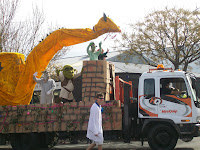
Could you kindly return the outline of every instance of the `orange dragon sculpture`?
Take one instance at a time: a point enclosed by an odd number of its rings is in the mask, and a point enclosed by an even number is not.
[[[103,34],[110,32],[120,32],[119,27],[109,18],[104,15],[92,29],[88,28],[84,29],[60,29],[53,32],[48,36],[33,49],[25,61],[24,55],[19,53],[4,52],[0,53],[0,105],[26,105],[30,103],[34,89],[36,83],[33,80],[33,73],[38,72],[38,77],[41,78],[41,72],[45,70],[49,62],[56,53],[65,46],[69,46],[88,41],[96,38]]]

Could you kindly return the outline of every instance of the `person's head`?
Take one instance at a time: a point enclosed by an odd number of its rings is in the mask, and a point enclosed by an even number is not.
[[[50,77],[48,72],[46,71],[41,72],[43,73],[44,79],[46,82],[49,78]]]
[[[98,100],[96,100],[98,104],[102,104],[100,103],[104,102],[104,94],[102,93],[97,93],[96,98]]]
[[[164,80],[163,87],[165,87],[169,88],[170,82],[171,81],[166,80],[165,82]]]
[[[72,79],[74,76],[74,68],[70,65],[65,65],[62,70],[65,77],[65,78],[70,79]]]

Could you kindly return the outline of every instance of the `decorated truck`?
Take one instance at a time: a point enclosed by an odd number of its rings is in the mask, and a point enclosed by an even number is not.
[[[13,53],[0,53],[0,144],[5,144],[9,140],[14,150],[34,150],[42,148],[51,148],[57,144],[59,138],[81,139],[85,138],[89,116],[90,107],[94,103],[96,94],[100,92],[104,93],[105,97],[105,102],[101,105],[104,109],[103,116],[103,127],[105,139],[110,139],[114,140],[120,138],[127,142],[134,140],[148,141],[151,148],[157,150],[169,150],[174,149],[179,138],[186,142],[191,140],[198,135],[200,114],[199,102],[196,95],[195,80],[192,74],[163,67],[162,65],[155,69],[151,69],[140,76],[139,80],[137,97],[133,97],[132,86],[132,82],[122,80],[119,76],[115,76],[115,68],[113,64],[103,60],[83,61],[83,66],[81,74],[81,86],[80,91],[75,94],[81,95],[81,99],[76,99],[76,102],[64,103],[40,104],[30,104],[36,82],[32,81],[34,72],[38,72],[40,78],[42,70],[44,71],[48,63],[56,52],[63,47],[87,41],[95,38],[107,32],[120,32],[119,28],[108,18],[104,15],[93,29],[61,29],[56,31],[51,34],[34,48],[25,61],[23,54]],[[164,89],[168,86],[169,90]]]
[[[86,133],[90,107],[95,102],[95,93],[102,92],[105,94],[105,102],[101,105],[104,109],[103,116],[103,127],[105,139],[113,140],[122,139],[126,142],[133,140],[147,141],[152,149],[167,150],[174,149],[179,138],[186,142],[191,141],[194,137],[198,136],[198,125],[200,117],[200,110],[198,100],[196,96],[195,81],[192,74],[181,71],[175,71],[171,69],[164,68],[152,69],[142,74],[139,79],[138,92],[138,97],[133,99],[132,86],[132,82],[120,79],[119,76],[115,76],[115,72],[114,65],[104,60],[96,61],[83,61],[82,77],[82,84],[81,93],[82,97],[81,101],[68,103],[39,104],[21,105],[14,106],[8,105],[0,107],[1,123],[0,133],[1,144],[5,144],[9,139],[13,148],[17,150],[24,150],[44,148],[50,148],[56,145],[59,138],[65,138],[86,140]],[[162,89],[166,85],[166,81],[170,81],[171,90],[179,89],[179,94],[163,93]]]

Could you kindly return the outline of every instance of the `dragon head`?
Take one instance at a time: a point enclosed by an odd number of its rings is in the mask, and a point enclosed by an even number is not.
[[[93,28],[94,33],[95,32],[102,31],[102,30],[108,32],[121,32],[120,28],[108,17],[107,17],[105,13],[104,12],[103,16],[99,21]]]

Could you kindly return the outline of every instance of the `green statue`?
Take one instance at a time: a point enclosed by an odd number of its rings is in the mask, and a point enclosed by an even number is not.
[[[90,58],[90,60],[98,60],[98,56],[101,54],[102,50],[101,46],[102,44],[102,42],[99,43],[99,50],[98,51],[94,50],[96,49],[95,43],[93,42],[92,42],[88,45],[87,50],[87,52]],[[91,46],[91,51],[90,49]]]

